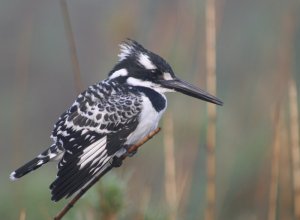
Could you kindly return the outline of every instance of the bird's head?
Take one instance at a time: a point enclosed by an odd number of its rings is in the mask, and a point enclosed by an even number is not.
[[[203,90],[196,87],[191,84],[176,77],[170,65],[160,56],[146,49],[141,45],[135,41],[131,40],[127,40],[120,45],[119,61],[114,68],[109,74],[109,80],[115,80],[121,83],[125,83],[131,86],[139,86],[151,88],[160,93],[171,92],[178,92],[206,101],[219,105],[224,104],[221,100]]]

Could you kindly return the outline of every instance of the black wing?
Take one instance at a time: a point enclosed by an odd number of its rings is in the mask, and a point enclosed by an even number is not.
[[[65,150],[64,154],[58,165],[58,171],[56,180],[50,186],[52,194],[52,200],[57,201],[64,197],[69,197],[82,188],[105,170],[109,164],[109,161],[117,154],[125,153],[124,144],[128,135],[136,128],[138,121],[138,117],[141,110],[141,104],[142,100],[140,96],[132,93],[126,93],[110,95],[108,99],[96,98],[87,92],[79,96],[77,100],[72,106],[69,111],[62,115],[60,119],[57,123],[52,135],[56,142],[61,142]]]

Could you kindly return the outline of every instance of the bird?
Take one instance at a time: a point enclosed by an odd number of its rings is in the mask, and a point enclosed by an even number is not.
[[[89,87],[79,95],[74,102],[59,118],[55,124],[51,136],[53,144],[35,158],[11,173],[9,178],[13,181],[38,168],[50,161],[56,161],[58,169],[56,179],[50,184],[51,200],[56,202],[64,198],[68,198],[77,193],[93,180],[104,173],[107,168],[116,167],[121,165],[118,159],[125,155],[133,156],[135,152],[128,154],[128,148],[135,144],[157,128],[160,120],[167,107],[166,92],[178,92],[202,100],[218,105],[224,105],[221,100],[205,91],[189,83],[178,78],[174,73],[170,65],[160,56],[144,47],[139,43],[131,39],[127,39],[120,44],[119,60],[108,74],[108,78]]]

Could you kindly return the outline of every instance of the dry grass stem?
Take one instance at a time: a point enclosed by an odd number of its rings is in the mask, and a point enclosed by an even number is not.
[[[165,115],[164,120],[164,138],[165,160],[165,192],[166,200],[170,210],[169,219],[174,220],[177,218],[177,196],[176,175],[175,161],[174,150],[174,140],[173,121],[171,113],[169,113]]]
[[[83,85],[80,72],[80,68],[78,59],[75,41],[73,32],[71,24],[70,19],[69,13],[67,5],[66,0],[60,0],[61,8],[64,21],[64,26],[66,31],[67,37],[67,39],[69,43],[70,52],[72,64],[74,78],[75,84],[76,92],[79,93],[84,89]]]
[[[180,177],[181,178],[177,178],[178,182],[177,191],[178,191],[177,196],[177,201],[178,207],[180,203],[180,210],[184,210],[185,208],[186,203],[188,195],[188,193],[190,189],[192,181],[192,173],[190,169],[188,172],[186,172],[182,171]]]
[[[26,113],[26,103],[28,90],[29,70],[30,66],[32,38],[34,14],[31,8],[25,12],[26,17],[21,21],[21,28],[19,36],[17,43],[16,59],[15,68],[14,89],[13,105],[12,126],[13,131],[11,139],[12,144],[13,154],[12,162],[15,167],[19,162],[21,157],[24,153],[26,148],[26,144],[24,131],[28,125],[25,126],[25,121],[24,121]],[[21,193],[23,190],[16,186],[14,193],[14,203],[15,207],[19,206]],[[3,156],[6,153],[1,152]],[[4,147],[0,149],[3,151]]]
[[[19,155],[22,155],[22,150],[20,147],[24,144],[23,135],[24,112],[25,104],[25,96],[27,92],[28,86],[28,81],[30,58],[30,53],[32,36],[33,24],[33,18],[32,11],[28,11],[27,17],[22,22],[22,29],[20,32],[19,44],[17,48],[16,63],[15,89],[15,100],[14,107],[15,111],[13,128],[14,128],[13,144],[15,149],[14,150],[14,162],[18,161]]]
[[[296,219],[300,219],[300,160],[299,139],[299,126],[298,105],[297,88],[294,80],[291,80],[289,84],[289,96],[290,118],[290,144],[292,160],[292,172],[293,176],[294,206],[294,211],[295,217]]]
[[[25,209],[21,209],[19,217],[19,220],[26,220],[26,213]]]
[[[280,191],[278,198],[279,196],[278,208],[279,212],[278,215],[278,219],[292,219],[292,212],[291,207],[293,207],[293,196],[291,190],[292,183],[291,170],[291,157],[290,152],[291,151],[287,150],[289,145],[288,134],[288,130],[287,125],[285,120],[281,116],[280,145],[281,145],[280,150],[279,182],[279,193]]]
[[[206,201],[205,220],[215,220],[216,193],[215,179],[216,171],[215,165],[216,163],[215,155],[216,135],[216,106],[211,104],[207,104],[208,116],[207,144],[208,153],[207,151],[207,180]],[[206,3],[206,60],[207,82],[207,89],[211,94],[216,94],[216,33],[215,10],[215,0],[207,0]]]
[[[274,131],[273,146],[272,151],[271,172],[271,177],[269,193],[269,205],[268,220],[276,220],[277,207],[278,195],[278,190],[279,170],[279,163],[281,143],[281,116],[280,107],[281,106],[277,105],[273,124],[274,124]]]

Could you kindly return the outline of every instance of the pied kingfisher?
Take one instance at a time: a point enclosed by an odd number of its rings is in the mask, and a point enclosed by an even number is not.
[[[91,86],[85,91],[80,94],[70,108],[62,114],[55,125],[51,136],[53,143],[50,147],[33,159],[10,174],[10,179],[15,180],[45,164],[50,161],[58,161],[58,171],[56,179],[50,186],[53,201],[57,201],[65,197],[70,197],[98,176],[102,174],[108,166],[117,166],[112,161],[126,154],[128,147],[136,143],[158,127],[159,121],[167,106],[166,92],[173,92],[177,91],[187,95],[222,106],[222,101],[202,90],[188,83],[177,78],[169,64],[161,57],[145,48],[134,40],[127,40],[120,45],[119,60],[109,74],[107,79]]]

